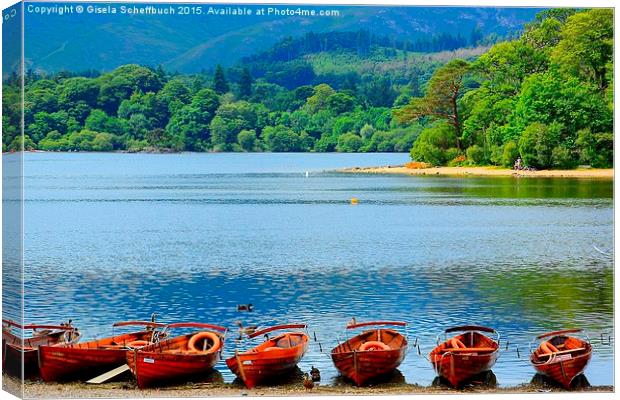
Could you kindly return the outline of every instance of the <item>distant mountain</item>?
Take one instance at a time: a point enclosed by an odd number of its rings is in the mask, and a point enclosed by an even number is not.
[[[308,16],[207,15],[210,5],[201,5],[202,15],[166,15],[88,14],[41,15],[27,12],[25,17],[26,67],[45,72],[56,72],[60,70],[80,71],[92,69],[107,71],[124,64],[133,63],[156,66],[161,63],[167,70],[190,73],[212,68],[215,64],[232,65],[244,57],[264,51],[286,37],[298,37],[308,32],[357,31],[361,29],[399,41],[414,41],[442,34],[469,37],[475,29],[484,36],[491,34],[506,36],[520,31],[541,9],[523,8],[417,7],[376,7],[372,6],[344,7],[329,6],[321,7],[302,7],[318,13],[321,9],[338,10],[339,16],[330,17]],[[245,7],[254,11],[268,6],[251,5]],[[119,10],[122,3],[110,3],[109,7]],[[168,7],[168,5],[157,4],[148,6]],[[295,11],[299,6],[287,6]],[[52,3],[36,3],[44,6]]]

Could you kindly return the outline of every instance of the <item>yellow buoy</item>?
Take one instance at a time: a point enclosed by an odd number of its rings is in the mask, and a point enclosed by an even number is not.
[[[353,205],[355,205],[359,203],[359,200],[356,198],[351,198],[350,203]]]

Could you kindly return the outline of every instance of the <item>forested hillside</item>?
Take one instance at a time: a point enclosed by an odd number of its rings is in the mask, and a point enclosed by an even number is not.
[[[93,71],[77,73],[62,72],[48,75],[30,71],[26,76],[25,115],[26,149],[100,151],[124,150],[129,151],[411,151],[412,159],[438,165],[484,164],[511,165],[519,155],[527,165],[538,168],[567,168],[582,164],[609,166],[613,156],[613,10],[602,9],[579,11],[564,9],[541,12],[517,39],[501,41],[472,29],[467,35],[440,35],[414,41],[370,34],[367,30],[308,34],[283,39],[268,50],[243,58],[236,64],[197,74],[180,74],[158,68],[129,64],[103,74]],[[15,76],[4,83],[3,150],[15,150],[21,146],[16,130],[20,114],[10,106],[19,92]]]
[[[25,66],[39,72],[52,73],[64,70],[75,72],[93,69],[107,72],[123,64],[161,65],[168,71],[177,71],[185,74],[211,70],[218,64],[228,67],[233,65],[241,58],[265,51],[284,38],[302,36],[307,32],[321,33],[332,32],[356,32],[362,28],[370,30],[376,35],[409,42],[426,46],[417,50],[435,51],[439,42],[445,42],[447,38],[469,40],[472,30],[486,39],[506,38],[522,31],[524,24],[532,20],[539,9],[510,7],[416,7],[338,6],[283,6],[279,8],[334,11],[330,17],[311,17],[295,14],[285,17],[276,15],[252,16],[232,16],[209,14],[210,9],[227,11],[225,6],[197,4],[180,14],[182,5],[174,6],[175,15],[129,15],[92,13],[53,15],[30,13],[25,14]],[[255,12],[267,6],[258,4],[242,6]],[[170,9],[169,3],[150,7]],[[117,8],[122,5],[110,3]]]
[[[520,155],[526,165],[535,168],[572,168],[579,164],[589,164],[595,167],[608,167],[613,165],[613,11],[609,9],[597,9],[578,12],[567,8],[542,12],[519,39],[497,44],[473,63],[455,59],[437,70],[426,88],[425,96],[413,98],[410,104],[395,111],[401,124],[415,121],[427,124],[412,148],[411,153],[413,159],[437,165],[488,164],[511,166]],[[476,81],[476,88],[468,87],[468,80]]]

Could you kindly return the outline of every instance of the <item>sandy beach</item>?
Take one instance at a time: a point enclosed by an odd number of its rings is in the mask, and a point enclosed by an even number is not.
[[[499,176],[547,178],[576,178],[599,179],[613,179],[614,175],[614,169],[594,169],[588,168],[569,170],[553,170],[519,171],[505,168],[491,167],[434,167],[413,169],[402,166],[379,166],[375,167],[357,167],[341,169],[337,172],[350,173],[381,174],[399,174],[419,176]]]
[[[402,383],[387,383],[360,388],[350,385],[326,385],[320,384],[308,391],[299,383],[293,383],[275,386],[263,387],[248,390],[237,384],[217,383],[196,383],[142,390],[138,389],[133,382],[115,382],[98,385],[92,385],[81,383],[50,384],[39,381],[26,381],[23,394],[25,398],[141,398],[164,397],[220,397],[243,396],[280,396],[345,395],[393,395],[416,394],[447,394],[470,393],[532,393],[563,392],[562,388],[540,387],[528,384],[510,387],[499,387],[495,388],[479,386],[456,390],[445,387],[433,387]],[[4,374],[3,379],[3,387],[14,392],[19,390],[19,381]],[[613,392],[613,386],[595,386],[578,390],[582,392]]]

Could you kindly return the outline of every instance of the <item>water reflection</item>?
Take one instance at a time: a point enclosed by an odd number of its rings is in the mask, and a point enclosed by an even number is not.
[[[403,163],[407,155],[289,155],[285,157],[266,155],[171,155],[154,157],[146,155],[35,154],[26,168],[26,319],[34,322],[73,319],[87,338],[109,336],[111,323],[123,319],[145,319],[156,310],[162,321],[197,320],[228,326],[233,332],[226,341],[224,358],[257,342],[235,342],[237,319],[247,326],[294,322],[308,322],[312,341],[299,369],[320,368],[323,381],[332,382],[338,375],[328,355],[348,320],[393,319],[409,321],[410,344],[418,339],[420,352],[411,350],[399,370],[407,382],[429,385],[436,376],[426,357],[445,326],[476,323],[495,327],[510,344],[493,368],[500,385],[515,385],[530,381],[533,371],[528,359],[528,342],[539,332],[580,325],[590,334],[595,353],[587,371],[594,384],[612,384],[613,343],[613,256],[613,223],[612,185],[611,181],[416,177],[349,175],[319,172],[326,169],[354,165],[379,165]],[[222,362],[217,367],[226,383],[235,379]],[[237,304],[254,303],[253,313],[238,313]],[[359,206],[348,205],[352,196],[360,199]]]

